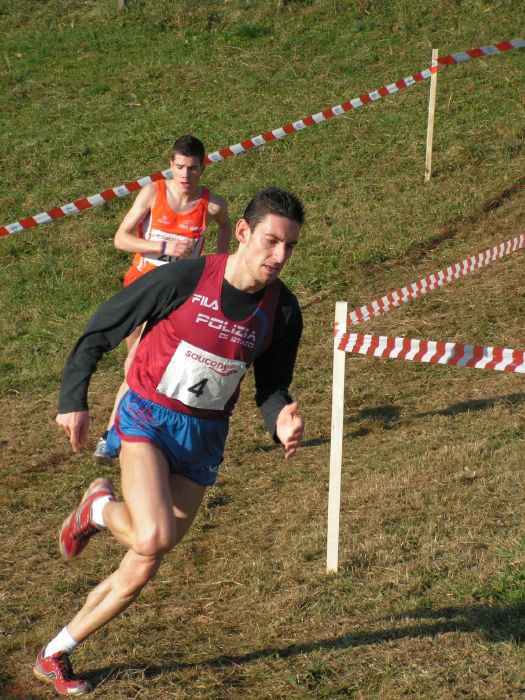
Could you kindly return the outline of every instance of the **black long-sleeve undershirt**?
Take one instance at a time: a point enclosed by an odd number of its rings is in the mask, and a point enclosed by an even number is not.
[[[103,355],[114,348],[137,327],[147,321],[146,334],[149,327],[168,315],[185,301],[195,289],[204,269],[204,257],[193,260],[184,260],[164,265],[149,273],[118,293],[101,306],[91,319],[70,353],[64,369],[60,393],[59,413],[88,410],[87,396],[90,379]],[[282,284],[271,344],[253,363],[256,389],[255,402],[260,409],[267,429],[274,437],[276,419],[283,406],[292,400],[288,392],[292,380],[297,351],[302,331],[302,317],[297,298]],[[254,293],[238,290],[224,280],[221,301],[224,313],[231,321],[240,321],[251,315],[264,293],[264,289]]]

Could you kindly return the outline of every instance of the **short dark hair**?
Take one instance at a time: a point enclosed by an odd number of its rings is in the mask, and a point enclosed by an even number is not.
[[[251,230],[269,214],[273,214],[284,217],[296,222],[301,226],[304,222],[304,208],[302,203],[297,196],[292,193],[277,187],[269,187],[256,193],[249,202],[244,212],[243,217],[248,223]]]
[[[172,161],[175,157],[178,154],[189,157],[195,157],[199,158],[201,165],[204,161],[205,155],[205,148],[203,143],[196,137],[190,134],[186,134],[178,138],[174,143],[172,149]]]

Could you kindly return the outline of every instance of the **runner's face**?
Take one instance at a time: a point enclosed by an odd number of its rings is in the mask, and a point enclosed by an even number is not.
[[[195,192],[199,184],[201,176],[204,170],[204,166],[201,163],[198,157],[180,155],[176,153],[174,159],[169,163],[173,174],[173,181],[178,189],[182,192],[191,194]]]
[[[261,288],[278,278],[285,264],[291,256],[299,237],[300,225],[288,218],[273,214],[267,214],[251,231],[246,221],[241,219],[238,225],[244,228],[246,241],[244,257],[249,274],[252,278],[255,287]]]

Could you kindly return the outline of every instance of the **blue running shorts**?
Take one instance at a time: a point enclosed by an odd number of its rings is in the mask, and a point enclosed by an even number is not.
[[[223,459],[224,448],[229,426],[229,418],[208,419],[177,412],[143,398],[129,389],[122,399],[117,410],[115,422],[107,437],[107,452],[112,457],[118,456],[122,440],[132,442],[151,442],[161,450],[167,459],[171,473],[180,474],[202,486],[212,486],[216,480],[220,464]]]

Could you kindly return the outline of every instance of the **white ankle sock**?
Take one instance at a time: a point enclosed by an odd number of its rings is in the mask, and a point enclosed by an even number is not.
[[[105,506],[109,501],[114,500],[111,496],[102,496],[94,500],[91,506],[91,517],[93,521],[97,527],[101,528],[105,527],[103,516],[103,510]]]
[[[66,627],[64,627],[55,638],[54,638],[47,644],[43,654],[44,657],[50,656],[57,652],[61,651],[70,654],[78,646],[78,642],[72,637]]]

